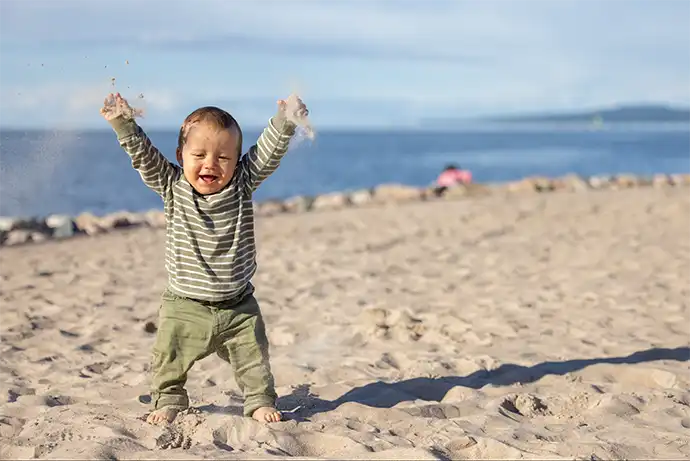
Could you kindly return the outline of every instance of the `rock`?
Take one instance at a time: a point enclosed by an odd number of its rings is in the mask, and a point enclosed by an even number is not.
[[[329,210],[340,209],[346,207],[351,203],[348,195],[344,193],[330,193],[315,197],[315,198],[312,204],[312,210]]]
[[[255,205],[255,213],[259,216],[269,216],[281,213],[285,211],[285,207],[282,201],[275,200],[272,200],[256,204]]]
[[[14,225],[17,220],[17,218],[7,217],[0,217],[0,230],[6,232],[12,230]]]
[[[76,226],[72,218],[66,215],[51,215],[45,221],[47,226],[51,229],[52,238],[65,238],[73,236],[77,230]]]
[[[554,190],[562,190],[572,192],[582,192],[587,190],[590,188],[588,183],[583,178],[578,175],[574,174],[568,174],[560,178],[555,179],[552,183]]]
[[[675,186],[689,186],[690,184],[690,174],[673,174],[671,175],[670,176],[670,182]]]
[[[35,218],[4,217],[3,217],[0,217],[0,230],[8,231],[19,230],[36,231],[34,232],[48,233],[50,230],[43,219]]]
[[[639,187],[649,187],[653,185],[653,178],[648,176],[639,176],[638,178],[637,176],[636,186]]]
[[[313,199],[309,197],[305,196],[296,196],[286,200],[284,203],[285,211],[293,213],[301,213],[306,212],[310,210],[313,204]]]
[[[146,220],[145,215],[139,215],[139,214],[122,211],[103,216],[99,221],[100,226],[107,231],[112,229],[139,226],[146,224]]]
[[[401,184],[384,184],[375,188],[373,195],[376,202],[390,203],[403,202],[422,200],[426,198],[426,194],[425,190],[410,186],[406,186]]]
[[[78,216],[74,220],[77,230],[91,236],[99,234],[106,232],[106,231],[100,223],[99,218],[90,213],[83,213]]]
[[[665,187],[672,185],[671,179],[668,175],[664,174],[657,174],[652,177],[652,186],[656,188],[660,188]]]
[[[50,235],[44,233],[38,232],[31,232],[31,239],[30,241],[35,243],[42,242],[50,238]]]
[[[545,177],[534,177],[530,179],[536,191],[541,192],[546,192],[553,191],[554,187],[552,179]]]
[[[164,212],[160,210],[148,210],[143,216],[145,221],[147,225],[153,228],[166,228],[166,217]]]
[[[8,231],[5,239],[4,244],[8,246],[24,244],[26,243],[45,240],[45,236],[43,234],[23,229],[19,229],[15,230]]]
[[[32,242],[40,242],[45,240],[52,235],[52,229],[47,226],[45,221],[37,218],[13,218],[8,217],[4,218],[0,218],[0,230],[2,233],[0,240],[3,245],[17,245]]]
[[[517,181],[513,181],[502,184],[500,187],[509,193],[513,193],[532,192],[533,190],[533,186],[525,180],[521,180]]]
[[[629,188],[633,188],[637,186],[639,181],[637,177],[633,175],[629,174],[620,174],[614,176],[611,181],[613,185],[619,188],[624,189]]]
[[[353,205],[358,206],[365,205],[373,202],[373,191],[370,189],[363,189],[355,191],[350,194],[350,201]]]
[[[512,193],[535,192],[540,192],[553,190],[553,186],[551,181],[549,178],[539,177],[529,177],[521,180],[509,183],[506,186],[507,190]]]
[[[589,186],[593,189],[601,190],[610,187],[611,183],[611,178],[606,176],[593,176],[588,179]]]

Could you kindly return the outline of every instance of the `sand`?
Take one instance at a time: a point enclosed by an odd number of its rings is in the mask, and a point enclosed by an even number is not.
[[[188,383],[193,407],[170,426],[150,426],[141,419],[147,413],[148,367],[154,335],[146,331],[147,322],[155,323],[160,293],[164,287],[163,230],[141,229],[0,249],[2,343],[0,353],[0,379],[3,398],[0,411],[0,456],[5,459],[256,459],[282,457],[359,459],[687,459],[690,455],[690,196],[687,189],[649,189],[534,195],[414,204],[261,218],[257,225],[260,249],[257,295],[268,324],[273,368],[286,421],[269,426],[241,416],[241,400],[230,368],[214,355],[195,365]]]

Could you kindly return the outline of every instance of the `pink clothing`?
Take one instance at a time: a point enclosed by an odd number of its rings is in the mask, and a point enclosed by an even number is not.
[[[469,184],[472,179],[472,175],[470,171],[464,170],[449,170],[442,172],[436,180],[437,186],[442,187],[451,187],[458,184]]]

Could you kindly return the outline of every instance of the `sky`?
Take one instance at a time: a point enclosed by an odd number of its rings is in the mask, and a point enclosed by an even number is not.
[[[276,101],[296,91],[307,104],[314,127],[407,127],[429,118],[459,118],[528,112],[576,110],[627,104],[654,103],[690,106],[690,0],[121,0],[0,0],[0,127],[97,128],[105,126],[98,113],[105,96],[114,88],[147,112],[142,125],[158,128],[177,128],[188,113],[200,106],[215,105],[230,111],[243,126],[261,127],[276,110]]]

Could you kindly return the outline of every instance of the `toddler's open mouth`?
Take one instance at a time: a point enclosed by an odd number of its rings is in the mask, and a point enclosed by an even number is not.
[[[217,178],[217,176],[213,175],[199,175],[199,179],[208,184],[214,182]]]

